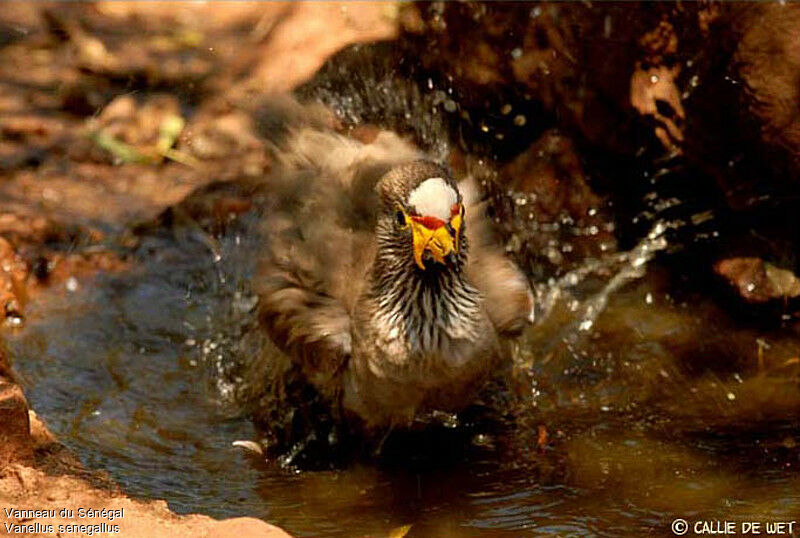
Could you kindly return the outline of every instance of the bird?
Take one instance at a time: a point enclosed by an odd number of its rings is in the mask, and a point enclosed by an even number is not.
[[[295,105],[294,119],[268,122],[276,165],[268,181],[269,193],[259,226],[261,241],[253,286],[258,298],[258,326],[344,420],[357,422],[365,431],[409,427],[420,417],[430,412],[459,412],[474,402],[480,389],[503,367],[503,338],[517,334],[533,320],[533,296],[527,279],[494,238],[474,181],[469,177],[457,182],[447,164],[439,162],[391,131],[381,131],[369,142],[355,140],[318,121],[296,119],[305,112]]]

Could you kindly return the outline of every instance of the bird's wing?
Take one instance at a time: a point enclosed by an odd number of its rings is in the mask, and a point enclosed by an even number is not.
[[[483,295],[487,312],[496,330],[502,334],[516,334],[533,321],[534,305],[534,297],[526,278],[516,264],[508,258],[500,247],[501,243],[491,227],[486,214],[486,202],[480,202],[477,186],[472,178],[468,178],[459,183],[466,209],[466,232],[469,238],[470,253],[467,272],[470,279]]]
[[[311,381],[320,387],[343,369],[351,350],[351,318],[366,281],[375,250],[374,230],[379,204],[374,187],[379,178],[394,165],[417,153],[393,134],[380,135],[370,144],[364,144],[318,128],[303,128],[290,133],[276,153],[280,167],[268,180],[268,204],[260,226],[264,242],[255,287],[259,297],[260,320],[275,343],[299,363]]]

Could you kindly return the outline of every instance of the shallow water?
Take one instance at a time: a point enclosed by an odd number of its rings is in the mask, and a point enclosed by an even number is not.
[[[609,303],[587,328],[585,306],[596,300],[603,284],[587,282],[563,289],[545,318],[516,343],[515,358],[519,393],[515,426],[489,430],[461,443],[447,436],[430,439],[444,453],[457,455],[429,465],[356,461],[339,470],[298,472],[257,458],[231,446],[232,441],[256,437],[250,422],[225,403],[227,387],[216,373],[230,360],[253,317],[247,282],[253,266],[253,237],[244,226],[223,237],[217,259],[195,230],[145,237],[132,272],[80,282],[76,291],[55,290],[33,307],[27,326],[12,335],[9,344],[33,406],[55,432],[89,467],[106,469],[132,496],[166,499],[177,512],[202,512],[217,517],[248,515],[264,518],[299,536],[384,536],[402,525],[412,525],[408,536],[628,535],[650,533],[670,536],[669,525],[674,518],[772,521],[800,518],[800,394],[796,359],[800,342],[793,332],[763,334],[738,326],[719,307],[693,296],[669,297],[667,272],[656,266],[607,297]]]

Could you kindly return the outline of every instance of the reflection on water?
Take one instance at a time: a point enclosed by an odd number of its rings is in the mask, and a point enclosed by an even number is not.
[[[669,535],[668,524],[673,518],[792,519],[800,515],[800,444],[797,352],[800,343],[794,334],[766,335],[738,327],[718,308],[694,296],[670,297],[665,272],[654,266],[644,275],[648,255],[661,245],[658,233],[648,238],[628,255],[618,258],[614,275],[629,274],[611,288],[614,277],[599,284],[575,277],[548,289],[546,316],[515,345],[515,363],[523,398],[514,413],[517,424],[467,440],[458,458],[424,467],[357,462],[336,471],[298,472],[259,460],[231,446],[232,441],[256,436],[248,420],[226,405],[214,370],[242,350],[236,346],[253,321],[247,283],[253,264],[253,235],[243,226],[229,233],[212,249],[192,231],[146,238],[139,251],[140,263],[132,273],[82,283],[73,293],[58,293],[39,303],[28,326],[13,336],[10,343],[33,405],[55,431],[89,466],[106,469],[131,495],[164,498],[179,512],[199,511],[216,516],[251,515],[267,519],[300,536],[386,536],[390,530],[411,523],[410,536],[625,535],[651,533]],[[436,440],[444,453],[453,452],[447,437]]]

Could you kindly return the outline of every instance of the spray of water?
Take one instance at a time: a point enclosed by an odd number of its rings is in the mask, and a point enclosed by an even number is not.
[[[649,232],[635,247],[628,251],[611,254],[602,258],[590,258],[578,267],[569,271],[558,279],[552,278],[545,284],[536,286],[536,294],[540,312],[538,318],[545,321],[559,301],[570,300],[570,310],[576,313],[574,326],[581,332],[589,331],[606,306],[611,295],[627,283],[645,276],[647,265],[657,253],[666,249],[669,244],[665,235],[667,231],[681,226],[679,222],[657,221]],[[590,275],[612,274],[610,278],[599,292],[582,301],[571,299],[569,290],[576,288]]]

